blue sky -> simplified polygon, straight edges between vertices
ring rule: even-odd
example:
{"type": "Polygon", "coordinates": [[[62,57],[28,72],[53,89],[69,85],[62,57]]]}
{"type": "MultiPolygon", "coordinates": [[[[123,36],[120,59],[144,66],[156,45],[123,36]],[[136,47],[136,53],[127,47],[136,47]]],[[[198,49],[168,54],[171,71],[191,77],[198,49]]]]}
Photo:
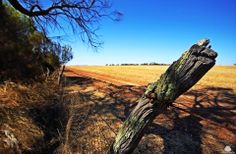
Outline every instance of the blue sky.
{"type": "MultiPolygon", "coordinates": [[[[69,42],[73,49],[74,59],[67,64],[70,65],[101,65],[108,64],[131,63],[157,62],[162,63],[171,63],[179,58],[179,56],[193,44],[200,39],[208,37],[211,41],[212,49],[218,52],[217,65],[231,65],[236,63],[236,0],[177,0],[139,0],[135,1],[113,0],[113,8],[121,11],[124,15],[120,22],[114,22],[106,19],[101,22],[98,34],[101,35],[101,39],[104,43],[103,47],[97,52],[87,48],[87,46],[77,39],[73,39],[69,42]]],[[[72,34],[69,38],[75,38],[72,34]]]]}

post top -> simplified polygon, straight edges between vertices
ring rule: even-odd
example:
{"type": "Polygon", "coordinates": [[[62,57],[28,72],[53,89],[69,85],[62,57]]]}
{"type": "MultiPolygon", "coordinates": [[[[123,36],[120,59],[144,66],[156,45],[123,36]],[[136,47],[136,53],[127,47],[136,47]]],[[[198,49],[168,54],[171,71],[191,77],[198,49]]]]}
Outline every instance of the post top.
{"type": "Polygon", "coordinates": [[[198,45],[204,47],[206,47],[210,42],[211,41],[207,38],[205,38],[203,39],[198,41],[197,44],[198,45]]]}

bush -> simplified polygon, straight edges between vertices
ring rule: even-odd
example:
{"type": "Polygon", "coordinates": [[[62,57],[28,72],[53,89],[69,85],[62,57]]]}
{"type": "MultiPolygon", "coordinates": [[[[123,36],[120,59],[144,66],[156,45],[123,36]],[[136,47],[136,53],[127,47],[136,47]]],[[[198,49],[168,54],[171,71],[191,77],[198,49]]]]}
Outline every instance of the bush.
{"type": "Polygon", "coordinates": [[[37,31],[32,20],[18,12],[14,9],[6,4],[3,4],[0,8],[0,12],[1,16],[0,21],[0,81],[9,80],[7,79],[16,80],[22,80],[29,81],[30,79],[34,80],[41,79],[43,74],[45,74],[49,69],[51,73],[58,67],[59,67],[61,63],[65,63],[72,59],[71,47],[67,46],[63,46],[58,43],[54,42],[46,37],[42,32],[37,31]]]}

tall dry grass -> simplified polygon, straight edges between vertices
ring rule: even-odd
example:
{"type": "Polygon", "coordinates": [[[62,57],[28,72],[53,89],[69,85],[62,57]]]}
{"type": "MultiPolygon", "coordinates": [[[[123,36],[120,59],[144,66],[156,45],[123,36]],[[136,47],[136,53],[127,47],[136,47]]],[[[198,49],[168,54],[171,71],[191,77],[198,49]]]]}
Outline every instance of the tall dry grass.
{"type": "Polygon", "coordinates": [[[61,139],[62,133],[60,133],[63,129],[63,119],[66,112],[61,101],[59,88],[57,84],[56,85],[55,75],[45,81],[40,82],[36,82],[29,84],[19,83],[15,83],[10,81],[6,81],[0,85],[0,153],[51,153],[59,144],[61,139]]]}

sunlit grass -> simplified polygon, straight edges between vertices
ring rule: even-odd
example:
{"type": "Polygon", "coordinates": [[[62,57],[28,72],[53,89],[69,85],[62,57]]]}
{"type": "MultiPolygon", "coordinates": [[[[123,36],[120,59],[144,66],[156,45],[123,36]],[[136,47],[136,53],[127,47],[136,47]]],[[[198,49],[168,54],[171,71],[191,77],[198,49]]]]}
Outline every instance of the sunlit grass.
{"type": "MultiPolygon", "coordinates": [[[[125,81],[142,85],[145,85],[158,79],[162,73],[164,73],[168,66],[71,66],[68,68],[72,68],[77,70],[93,72],[93,73],[106,75],[111,77],[117,79],[125,81]]],[[[203,86],[211,86],[216,87],[229,88],[236,89],[236,66],[215,66],[196,84],[203,86]]]]}

